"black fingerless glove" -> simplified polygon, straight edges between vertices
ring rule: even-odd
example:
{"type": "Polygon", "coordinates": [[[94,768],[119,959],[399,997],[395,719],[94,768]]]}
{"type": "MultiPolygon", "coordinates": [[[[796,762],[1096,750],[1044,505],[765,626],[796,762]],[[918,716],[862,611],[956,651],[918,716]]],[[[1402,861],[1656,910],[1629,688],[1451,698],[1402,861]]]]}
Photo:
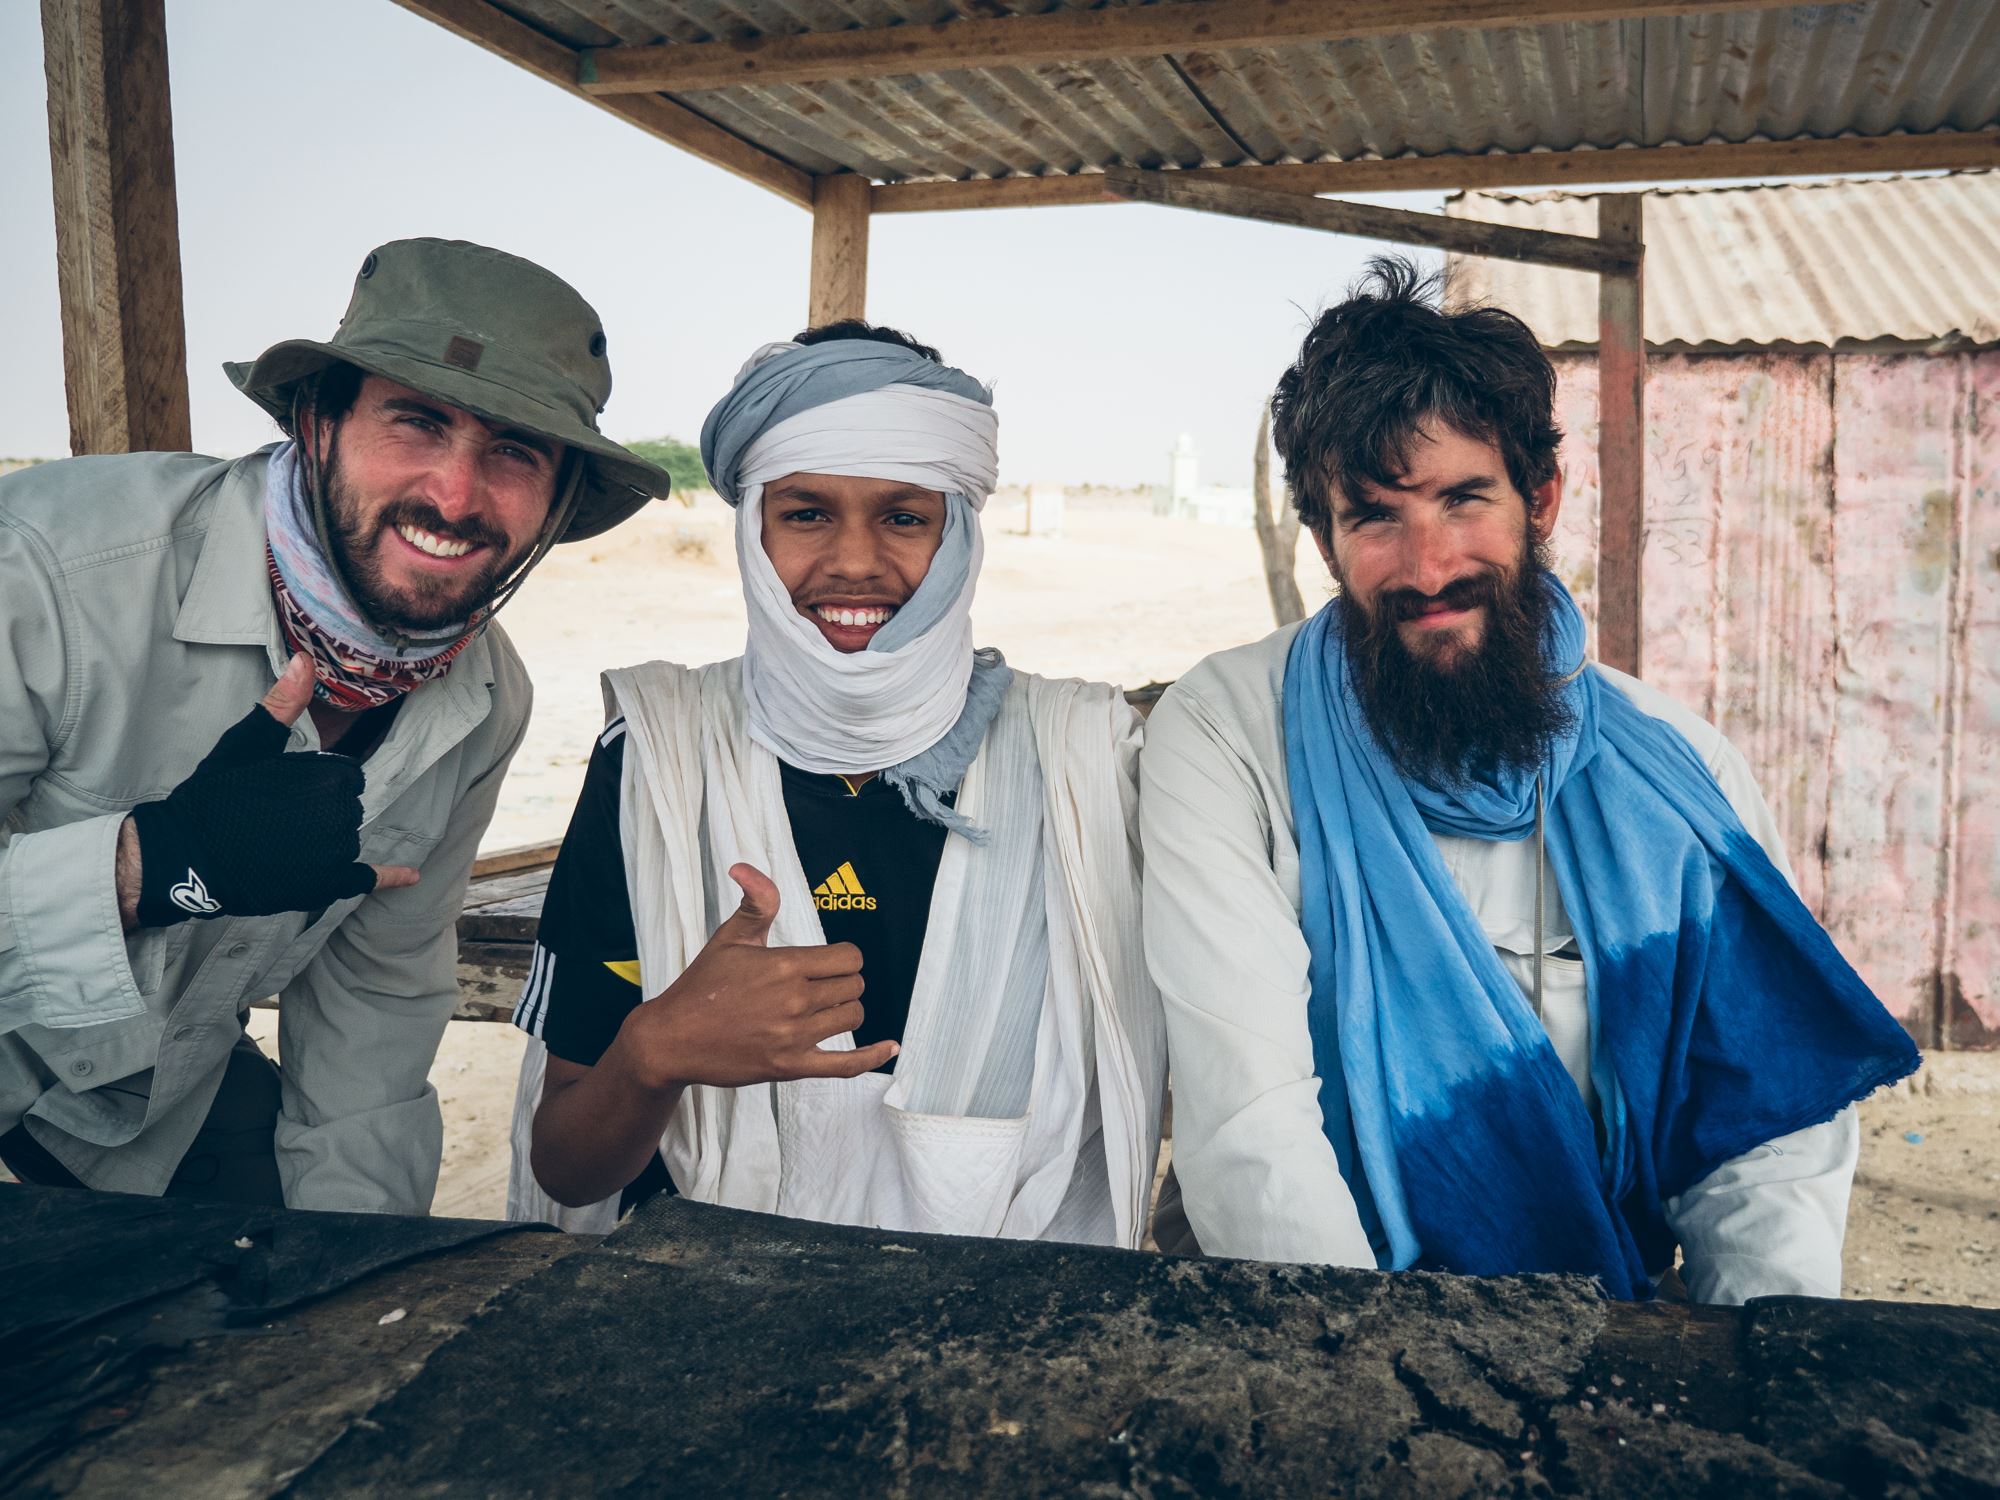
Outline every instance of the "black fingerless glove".
{"type": "Polygon", "coordinates": [[[315,910],[374,890],[377,875],[369,865],[357,862],[364,774],[354,759],[331,753],[284,753],[288,730],[260,704],[227,731],[189,777],[162,800],[138,805],[130,812],[140,849],[141,877],[136,919],[141,927],[166,927],[193,917],[252,916],[315,910]]]}

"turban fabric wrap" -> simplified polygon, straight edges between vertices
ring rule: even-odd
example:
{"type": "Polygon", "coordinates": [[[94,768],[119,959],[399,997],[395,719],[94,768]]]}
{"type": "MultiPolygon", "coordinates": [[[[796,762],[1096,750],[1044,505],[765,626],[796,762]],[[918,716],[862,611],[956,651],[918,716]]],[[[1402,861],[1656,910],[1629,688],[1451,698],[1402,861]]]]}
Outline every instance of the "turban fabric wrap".
{"type": "Polygon", "coordinates": [[[972,377],[895,344],[839,339],[811,346],[780,342],[757,350],[704,423],[700,442],[704,465],[718,493],[737,509],[736,541],[750,620],[742,678],[751,737],[787,763],[822,775],[877,768],[917,815],[978,840],[983,834],[945,804],[979,749],[1012,675],[997,651],[973,649],[970,608],[984,551],[978,514],[997,480],[997,422],[989,392],[972,377]],[[939,547],[921,584],[861,652],[840,653],[796,607],[762,546],[762,497],[766,483],[794,472],[855,476],[914,484],[945,495],[946,515],[939,547]]]}

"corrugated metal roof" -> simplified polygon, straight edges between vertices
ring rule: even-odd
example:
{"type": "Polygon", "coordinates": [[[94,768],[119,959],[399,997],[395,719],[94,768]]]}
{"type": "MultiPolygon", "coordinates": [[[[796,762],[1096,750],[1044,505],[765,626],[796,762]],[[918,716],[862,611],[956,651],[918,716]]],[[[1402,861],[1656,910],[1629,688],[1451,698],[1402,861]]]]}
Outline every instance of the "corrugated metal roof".
{"type": "MultiPolygon", "coordinates": [[[[1868,3],[1504,29],[1462,29],[1304,45],[966,71],[807,85],[736,87],[671,96],[734,133],[813,174],[848,169],[881,181],[1062,174],[1114,165],[1154,168],[1723,141],[1981,128],[2000,121],[2000,5],[1990,0],[1872,0],[1868,3]]],[[[498,0],[499,8],[573,47],[685,42],[1007,14],[1018,6],[981,0],[498,0]]],[[[1017,9],[1100,9],[1086,0],[1017,9]]]]}
{"type": "MultiPolygon", "coordinates": [[[[2000,345],[2000,171],[1946,175],[1771,186],[1673,189],[1646,194],[1645,333],[1649,344],[1664,347],[1795,345],[1838,347],[1869,343],[2000,345]]],[[[1524,318],[1548,347],[1594,347],[1597,341],[1597,277],[1479,257],[1449,256],[1446,264],[1452,298],[1497,303],[1524,318]]],[[[1583,234],[1596,232],[1595,194],[1474,192],[1452,195],[1445,212],[1452,216],[1583,234]]]]}

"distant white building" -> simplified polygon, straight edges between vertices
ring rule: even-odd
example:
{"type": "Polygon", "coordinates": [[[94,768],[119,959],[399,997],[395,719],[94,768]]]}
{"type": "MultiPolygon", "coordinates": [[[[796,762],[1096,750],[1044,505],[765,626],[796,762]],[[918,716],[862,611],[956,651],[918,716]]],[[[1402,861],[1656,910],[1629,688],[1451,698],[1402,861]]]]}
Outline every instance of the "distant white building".
{"type": "Polygon", "coordinates": [[[1026,494],[1026,535],[1059,537],[1062,531],[1066,501],[1066,489],[1063,485],[1036,481],[1028,486],[1026,494]]]}
{"type": "Polygon", "coordinates": [[[1199,485],[1199,455],[1191,435],[1181,432],[1168,456],[1169,476],[1167,484],[1156,489],[1154,508],[1156,515],[1248,529],[1254,525],[1253,498],[1250,489],[1199,485]]]}

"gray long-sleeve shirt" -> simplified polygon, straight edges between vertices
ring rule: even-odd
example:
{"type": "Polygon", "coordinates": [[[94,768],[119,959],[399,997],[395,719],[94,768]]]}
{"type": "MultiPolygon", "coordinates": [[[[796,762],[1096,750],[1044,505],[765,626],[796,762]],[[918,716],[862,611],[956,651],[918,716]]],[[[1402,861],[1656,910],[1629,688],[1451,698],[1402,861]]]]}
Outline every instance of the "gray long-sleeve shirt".
{"type": "MultiPolygon", "coordinates": [[[[1308,954],[1300,926],[1299,866],[1283,746],[1281,689],[1295,626],[1209,658],[1168,691],[1150,718],[1141,762],[1145,937],[1149,963],[1166,1005],[1175,1108],[1175,1168],[1187,1217],[1204,1251],[1273,1260],[1374,1265],[1373,1254],[1321,1123],[1317,1079],[1306,1020],[1308,954]]],[[[1696,1300],[1727,1303],[1772,1293],[1838,1295],[1846,1209],[1858,1152],[1858,1125],[1851,1107],[1826,1124],[1780,1138],[1730,1161],[1664,1207],[1682,1246],[1684,1277],[1696,1300]]],[[[1500,958],[1526,992],[1533,984],[1535,841],[1493,842],[1437,835],[1441,855],[1500,958]]],[[[1790,879],[1779,832],[1742,756],[1714,728],[1635,679],[1607,670],[1612,688],[1681,731],[1708,765],[1748,830],[1790,879]]],[[[1546,960],[1544,1021],[1560,1060],[1593,1108],[1584,971],[1580,960],[1546,960]]],[[[1553,880],[1544,878],[1543,951],[1554,955],[1572,939],[1569,921],[1553,880]]]]}
{"type": "MultiPolygon", "coordinates": [[[[411,693],[365,766],[361,859],[418,867],[421,883],[299,914],[200,921],[125,934],[117,910],[113,863],[118,828],[132,805],[167,794],[273,684],[286,659],[265,565],[264,450],[232,462],[175,453],[72,459],[0,478],[0,1131],[19,1123],[84,1182],[108,1190],[160,1193],[207,1113],[249,1004],[278,993],[283,1084],[276,1148],[287,1200],[293,1207],[427,1213],[435,1186],[443,1129],[427,1073],[455,1000],[456,922],[475,852],[530,712],[530,681],[497,626],[469,645],[445,676],[411,693]]],[[[319,748],[308,716],[288,748],[319,748]]]]}

